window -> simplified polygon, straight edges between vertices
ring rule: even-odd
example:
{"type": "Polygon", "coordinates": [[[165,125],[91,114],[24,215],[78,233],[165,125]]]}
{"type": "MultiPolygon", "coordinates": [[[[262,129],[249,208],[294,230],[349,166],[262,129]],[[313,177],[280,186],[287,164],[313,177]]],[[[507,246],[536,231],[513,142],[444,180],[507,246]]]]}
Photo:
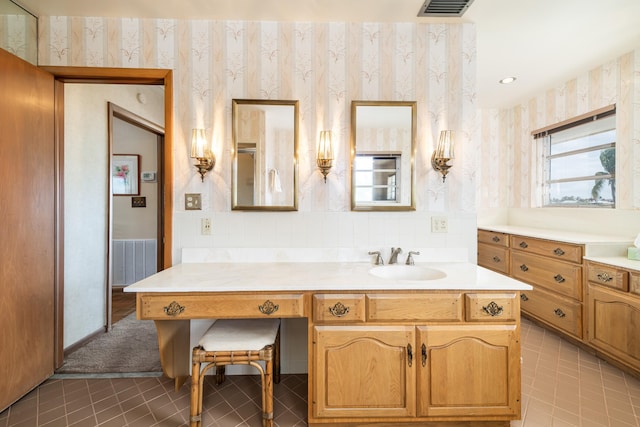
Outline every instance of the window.
{"type": "Polygon", "coordinates": [[[535,133],[536,141],[541,144],[544,155],[543,185],[544,206],[615,207],[615,173],[616,145],[615,106],[600,112],[558,125],[553,128],[535,133]]]}
{"type": "Polygon", "coordinates": [[[399,201],[399,190],[397,177],[400,175],[400,154],[387,154],[383,155],[371,154],[359,154],[355,158],[355,177],[356,181],[355,188],[356,193],[355,197],[357,202],[368,202],[395,203],[399,201]]]}

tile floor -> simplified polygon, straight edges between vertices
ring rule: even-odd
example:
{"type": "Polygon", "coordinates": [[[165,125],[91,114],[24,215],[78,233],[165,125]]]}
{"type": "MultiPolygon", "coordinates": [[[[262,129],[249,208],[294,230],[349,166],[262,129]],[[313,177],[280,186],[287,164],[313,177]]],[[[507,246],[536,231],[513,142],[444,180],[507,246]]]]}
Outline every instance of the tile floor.
{"type": "MultiPolygon", "coordinates": [[[[603,362],[551,333],[523,320],[522,331],[522,351],[523,361],[522,378],[523,400],[522,405],[523,421],[512,421],[511,427],[555,427],[574,426],[587,427],[604,426],[613,427],[640,426],[640,381],[603,362]]],[[[187,426],[189,407],[189,391],[187,386],[174,393],[171,381],[157,376],[132,376],[116,378],[53,377],[0,415],[0,427],[18,427],[39,426],[118,427],[187,426]]],[[[222,386],[216,388],[212,382],[206,384],[203,427],[260,426],[260,389],[257,376],[237,376],[228,378],[222,386]]],[[[305,426],[307,384],[306,375],[284,375],[280,384],[275,386],[275,424],[280,427],[292,427],[305,426]]]]}

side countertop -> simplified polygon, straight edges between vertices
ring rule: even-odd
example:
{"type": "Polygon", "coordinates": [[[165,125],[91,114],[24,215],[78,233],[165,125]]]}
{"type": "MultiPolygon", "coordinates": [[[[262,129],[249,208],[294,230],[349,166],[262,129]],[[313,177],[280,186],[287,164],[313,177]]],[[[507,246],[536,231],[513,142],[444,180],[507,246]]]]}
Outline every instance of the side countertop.
{"type": "Polygon", "coordinates": [[[620,236],[603,235],[578,232],[574,232],[550,229],[545,229],[521,226],[503,225],[487,225],[483,226],[478,226],[478,229],[531,237],[577,244],[583,244],[587,245],[592,244],[598,245],[607,244],[611,244],[615,245],[619,244],[628,245],[633,241],[633,238],[620,236]]]}
{"type": "Polygon", "coordinates": [[[591,261],[597,262],[622,268],[634,270],[640,272],[640,260],[629,260],[628,258],[620,256],[605,257],[585,256],[584,259],[591,261]]]}
{"type": "Polygon", "coordinates": [[[124,288],[124,292],[228,292],[275,291],[330,291],[423,290],[427,291],[440,290],[515,291],[532,289],[532,287],[522,282],[473,264],[464,262],[444,263],[416,263],[415,267],[425,267],[442,271],[447,275],[442,278],[431,280],[401,280],[374,276],[368,271],[375,267],[369,263],[355,262],[301,262],[285,263],[271,262],[269,263],[184,263],[171,267],[124,288]]]}

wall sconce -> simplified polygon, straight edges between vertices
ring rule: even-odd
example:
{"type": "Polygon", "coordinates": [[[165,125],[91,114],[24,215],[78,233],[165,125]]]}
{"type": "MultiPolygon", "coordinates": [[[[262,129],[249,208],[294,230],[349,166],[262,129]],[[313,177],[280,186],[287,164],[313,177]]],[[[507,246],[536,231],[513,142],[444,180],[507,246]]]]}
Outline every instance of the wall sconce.
{"type": "Polygon", "coordinates": [[[190,157],[199,160],[194,166],[197,168],[203,183],[205,174],[209,171],[212,170],[215,164],[215,157],[207,140],[204,129],[192,129],[191,153],[190,157]]]}
{"type": "Polygon", "coordinates": [[[453,131],[449,130],[442,130],[440,134],[437,146],[432,155],[431,162],[433,169],[441,173],[443,178],[443,183],[445,180],[449,169],[452,165],[447,164],[448,161],[454,158],[453,138],[452,137],[453,131]]]}
{"type": "Polygon", "coordinates": [[[332,139],[332,132],[329,130],[320,131],[320,135],[317,150],[317,165],[324,177],[324,181],[326,184],[326,177],[332,167],[332,164],[334,157],[332,139]]]}

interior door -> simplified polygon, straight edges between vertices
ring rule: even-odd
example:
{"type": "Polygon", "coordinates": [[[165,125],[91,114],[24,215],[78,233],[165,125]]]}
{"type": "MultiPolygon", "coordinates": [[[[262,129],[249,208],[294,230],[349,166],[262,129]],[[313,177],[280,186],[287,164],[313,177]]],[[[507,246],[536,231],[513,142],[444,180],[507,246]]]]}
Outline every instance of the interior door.
{"type": "Polygon", "coordinates": [[[54,304],[56,268],[55,250],[56,226],[56,152],[54,136],[54,77],[0,48],[0,186],[0,329],[0,383],[0,412],[53,374],[54,368],[54,304]]]}

